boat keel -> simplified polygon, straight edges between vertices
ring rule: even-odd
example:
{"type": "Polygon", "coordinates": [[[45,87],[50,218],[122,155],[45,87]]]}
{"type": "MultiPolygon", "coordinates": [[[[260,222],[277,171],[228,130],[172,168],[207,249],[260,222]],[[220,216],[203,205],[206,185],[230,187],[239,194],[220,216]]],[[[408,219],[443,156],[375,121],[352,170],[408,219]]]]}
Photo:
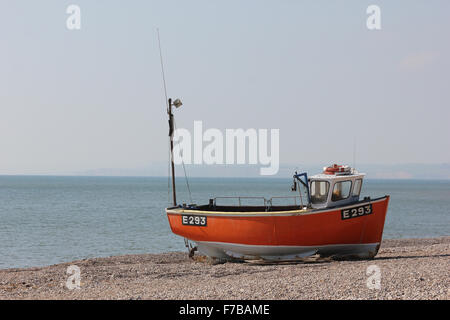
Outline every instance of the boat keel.
{"type": "Polygon", "coordinates": [[[212,242],[196,241],[199,252],[213,258],[224,259],[262,260],[273,261],[279,261],[300,259],[312,256],[317,254],[323,257],[330,257],[338,259],[372,259],[377,253],[380,246],[379,243],[365,244],[343,244],[315,246],[270,246],[248,245],[228,243],[212,242]]]}

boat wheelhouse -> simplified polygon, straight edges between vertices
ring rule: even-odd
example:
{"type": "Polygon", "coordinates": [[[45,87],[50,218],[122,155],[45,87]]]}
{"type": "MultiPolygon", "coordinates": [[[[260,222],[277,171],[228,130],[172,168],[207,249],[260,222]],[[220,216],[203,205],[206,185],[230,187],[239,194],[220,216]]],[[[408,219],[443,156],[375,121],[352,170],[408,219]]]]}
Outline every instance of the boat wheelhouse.
{"type": "Polygon", "coordinates": [[[323,173],[312,176],[310,180],[311,203],[311,207],[315,209],[334,207],[346,205],[359,201],[360,194],[365,173],[359,173],[354,169],[347,166],[340,166],[335,164],[332,166],[324,168],[323,173]],[[342,169],[342,171],[331,171],[334,169],[342,169]]]}

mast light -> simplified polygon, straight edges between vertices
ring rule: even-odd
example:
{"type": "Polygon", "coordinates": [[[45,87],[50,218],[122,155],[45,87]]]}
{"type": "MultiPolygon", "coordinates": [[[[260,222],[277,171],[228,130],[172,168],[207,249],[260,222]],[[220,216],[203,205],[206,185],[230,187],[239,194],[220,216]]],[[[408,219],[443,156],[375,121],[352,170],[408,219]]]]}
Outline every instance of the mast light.
{"type": "Polygon", "coordinates": [[[182,103],[180,99],[176,99],[173,103],[173,105],[177,108],[181,107],[182,105],[182,103]]]}

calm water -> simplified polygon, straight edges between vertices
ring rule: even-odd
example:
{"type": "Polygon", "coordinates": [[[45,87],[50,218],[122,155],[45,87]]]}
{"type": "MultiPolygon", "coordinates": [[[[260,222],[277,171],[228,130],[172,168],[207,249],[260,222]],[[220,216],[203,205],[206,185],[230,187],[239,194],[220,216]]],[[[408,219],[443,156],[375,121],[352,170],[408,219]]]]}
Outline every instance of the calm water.
{"type": "MultiPolygon", "coordinates": [[[[109,177],[74,177],[0,176],[0,268],[39,266],[85,258],[138,253],[154,253],[181,250],[185,250],[183,239],[171,233],[164,210],[168,203],[167,178],[109,177]]],[[[361,195],[379,196],[392,195],[384,232],[384,238],[434,237],[450,235],[450,181],[409,181],[365,180],[361,195]]],[[[274,179],[190,178],[190,185],[194,202],[206,204],[210,197],[222,195],[253,195],[269,197],[290,195],[291,179],[274,179]]],[[[189,202],[184,180],[179,179],[179,202],[189,202]]]]}

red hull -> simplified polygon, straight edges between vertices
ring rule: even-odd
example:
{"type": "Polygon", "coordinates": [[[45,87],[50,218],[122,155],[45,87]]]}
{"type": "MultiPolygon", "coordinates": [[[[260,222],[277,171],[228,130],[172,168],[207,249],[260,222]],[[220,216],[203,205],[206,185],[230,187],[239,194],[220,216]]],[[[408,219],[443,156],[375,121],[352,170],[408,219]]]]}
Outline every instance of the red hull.
{"type": "Polygon", "coordinates": [[[242,246],[293,247],[306,247],[317,248],[338,245],[357,245],[366,244],[377,245],[376,252],[381,241],[389,199],[389,195],[380,199],[349,205],[339,208],[306,211],[266,212],[257,213],[241,212],[222,212],[191,210],[179,208],[166,209],[172,231],[178,235],[198,243],[214,243],[233,244],[242,246]],[[202,216],[207,217],[207,226],[186,225],[182,223],[182,215],[202,216]],[[371,214],[351,217],[351,212],[346,212],[347,219],[343,219],[343,210],[361,207],[371,204],[371,214]]]}

